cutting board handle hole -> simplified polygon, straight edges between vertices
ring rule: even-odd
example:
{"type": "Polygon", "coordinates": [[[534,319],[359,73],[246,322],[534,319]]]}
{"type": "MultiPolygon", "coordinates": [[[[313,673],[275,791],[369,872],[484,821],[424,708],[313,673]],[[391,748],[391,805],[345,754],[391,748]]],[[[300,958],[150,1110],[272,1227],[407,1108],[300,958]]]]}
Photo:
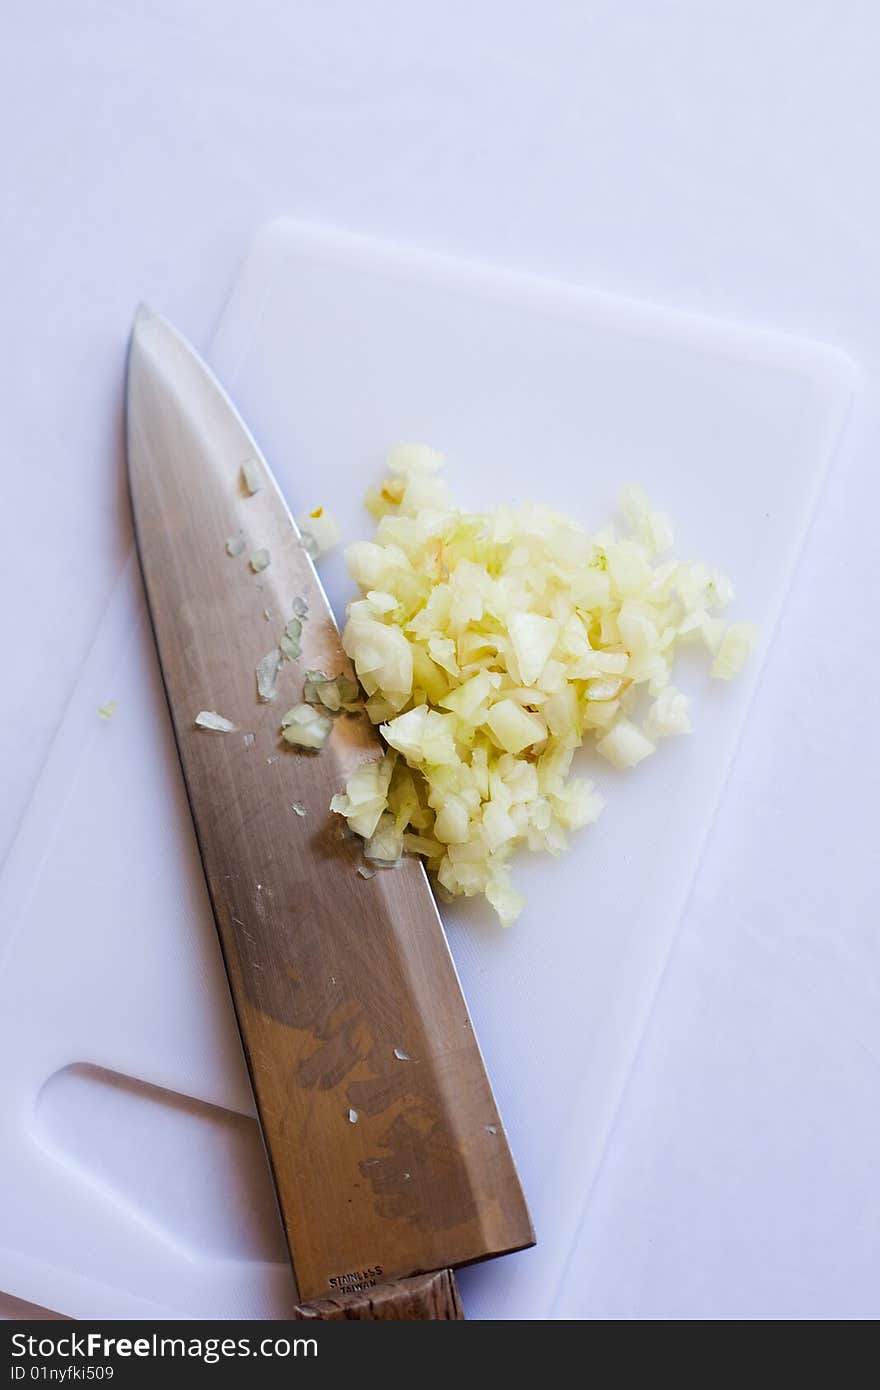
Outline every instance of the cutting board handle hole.
{"type": "Polygon", "coordinates": [[[43,1085],[36,1100],[32,1132],[37,1145],[70,1171],[72,1178],[91,1189],[94,1203],[120,1206],[151,1229],[155,1237],[198,1261],[215,1259],[286,1263],[285,1247],[257,1124],[254,1119],[89,1063],[77,1062],[54,1072],[43,1085]]]}

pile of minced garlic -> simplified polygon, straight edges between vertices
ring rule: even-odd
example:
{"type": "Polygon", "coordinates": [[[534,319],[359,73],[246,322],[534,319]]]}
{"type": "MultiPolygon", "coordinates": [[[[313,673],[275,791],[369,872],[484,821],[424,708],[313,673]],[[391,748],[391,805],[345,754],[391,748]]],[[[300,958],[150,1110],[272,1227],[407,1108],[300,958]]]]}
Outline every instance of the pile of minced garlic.
{"type": "Polygon", "coordinates": [[[451,895],[484,893],[506,926],[515,920],[525,901],[510,883],[510,857],[517,846],[560,854],[568,832],[598,819],[603,802],[591,783],[569,775],[574,753],[587,737],[616,768],[631,768],[654,752],[658,738],[690,732],[688,698],[670,683],[674,653],[680,642],[700,642],[710,655],[712,675],[729,679],[740,669],[755,638],[752,624],[727,624],[719,615],[733,594],[729,580],[701,565],[669,559],[673,533],[666,517],[653,511],[643,491],[629,487],[621,499],[627,534],[609,528],[591,536],[573,520],[540,505],[472,514],[454,507],[439,472],[443,457],[424,445],[402,444],[387,459],[389,477],[367,500],[378,523],[375,539],[350,545],[345,558],[364,596],[350,605],[342,640],[367,696],[366,709],[388,745],[386,757],[360,767],[330,804],[366,842],[365,857],[374,866],[391,866],[407,851],[422,855],[441,890],[451,895]]]}

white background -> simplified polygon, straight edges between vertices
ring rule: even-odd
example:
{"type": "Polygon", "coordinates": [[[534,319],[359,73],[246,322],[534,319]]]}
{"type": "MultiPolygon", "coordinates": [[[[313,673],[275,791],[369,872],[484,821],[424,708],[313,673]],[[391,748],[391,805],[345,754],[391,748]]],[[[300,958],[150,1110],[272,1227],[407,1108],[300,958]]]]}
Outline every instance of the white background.
{"type": "Polygon", "coordinates": [[[822,504],[765,677],[762,716],[744,742],[701,881],[712,889],[694,903],[702,931],[679,942],[629,1092],[658,1098],[647,1132],[644,1105],[623,1104],[614,1152],[628,1157],[601,1175],[584,1229],[592,1266],[568,1274],[590,1316],[858,1317],[878,1314],[878,1197],[873,1172],[878,1136],[880,1053],[877,884],[878,760],[874,710],[880,667],[875,609],[880,440],[880,201],[878,171],[880,11],[868,0],[738,0],[608,3],[307,3],[154,0],[105,3],[7,3],[0,66],[4,280],[0,365],[2,420],[2,682],[0,854],[8,848],[129,541],[119,442],[123,352],[134,302],[146,297],[204,345],[251,233],[271,215],[291,214],[830,341],[852,353],[868,374],[852,427],[822,504]],[[664,1093],[663,1076],[684,1071],[690,1083],[664,1093]],[[781,991],[787,1000],[785,1035],[773,1027],[781,991]],[[737,866],[762,863],[759,886],[737,866]],[[621,1236],[620,1210],[636,1215],[621,1236]]]}

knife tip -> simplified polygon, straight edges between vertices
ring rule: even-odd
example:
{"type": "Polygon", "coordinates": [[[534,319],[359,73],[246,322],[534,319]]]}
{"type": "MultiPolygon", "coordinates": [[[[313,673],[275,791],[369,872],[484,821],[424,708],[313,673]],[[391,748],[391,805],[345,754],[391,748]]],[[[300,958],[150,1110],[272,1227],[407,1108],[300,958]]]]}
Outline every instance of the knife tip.
{"type": "Polygon", "coordinates": [[[142,325],[156,317],[156,313],[150,305],[144,301],[140,301],[137,305],[133,321],[133,329],[135,330],[142,325]]]}

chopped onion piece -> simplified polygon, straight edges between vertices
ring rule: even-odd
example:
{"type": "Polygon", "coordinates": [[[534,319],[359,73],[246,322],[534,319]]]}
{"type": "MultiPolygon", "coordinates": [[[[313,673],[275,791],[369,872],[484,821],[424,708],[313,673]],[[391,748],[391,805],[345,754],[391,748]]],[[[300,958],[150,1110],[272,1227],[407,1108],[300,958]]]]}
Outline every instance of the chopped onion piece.
{"type": "Polygon", "coordinates": [[[364,856],[370,864],[381,868],[396,867],[400,862],[403,851],[403,834],[397,829],[394,816],[387,812],[382,814],[373,833],[367,840],[364,847],[364,856]]]}
{"type": "Polygon", "coordinates": [[[430,474],[439,471],[443,463],[443,455],[429,446],[416,443],[400,443],[392,448],[386,457],[386,466],[392,475],[408,478],[415,474],[430,474]]]}
{"type": "Polygon", "coordinates": [[[469,820],[468,809],[462,798],[454,796],[448,796],[438,811],[434,826],[434,835],[441,844],[454,844],[465,843],[469,836],[469,820]]]}
{"type": "Polygon", "coordinates": [[[651,739],[692,732],[689,716],[689,698],[669,684],[664,688],[650,707],[645,724],[645,731],[651,739]]]}
{"type": "Polygon", "coordinates": [[[349,710],[356,706],[359,695],[359,689],[355,681],[343,675],[331,678],[323,672],[309,669],[304,677],[303,697],[306,702],[314,705],[320,704],[335,714],[343,709],[349,710]]]}
{"type": "Polygon", "coordinates": [[[423,706],[419,706],[382,726],[381,731],[389,746],[404,754],[410,763],[424,763],[431,766],[455,765],[458,761],[450,715],[442,715],[423,706]]]}
{"type": "Polygon", "coordinates": [[[503,749],[514,755],[526,748],[546,739],[548,733],[547,726],[536,715],[531,714],[511,699],[503,699],[494,705],[489,712],[486,721],[489,727],[503,749]]]}
{"type": "Polygon", "coordinates": [[[275,648],[261,659],[256,668],[256,677],[259,701],[270,702],[276,698],[277,690],[277,681],[282,665],[282,657],[279,648],[275,648]]]}
{"type": "MultiPolygon", "coordinates": [[[[513,888],[506,873],[499,872],[488,879],[485,890],[486,897],[497,913],[502,926],[511,926],[525,907],[525,898],[513,888]]],[[[495,1133],[494,1127],[487,1127],[487,1132],[495,1133]]]]}
{"type": "Polygon", "coordinates": [[[318,702],[332,713],[338,713],[342,706],[342,698],[337,680],[333,679],[319,683],[315,690],[318,702]]]}
{"type": "Polygon", "coordinates": [[[263,477],[262,470],[259,463],[256,459],[250,459],[241,464],[241,478],[243,486],[248,495],[252,495],[259,491],[262,485],[263,477]]]}
{"type": "Polygon", "coordinates": [[[462,720],[468,720],[474,717],[482,704],[489,696],[493,688],[489,672],[483,669],[471,678],[466,680],[456,688],[439,698],[438,703],[446,709],[451,711],[462,720]]]}
{"type": "Polygon", "coordinates": [[[300,704],[289,710],[282,719],[282,736],[289,744],[302,748],[316,751],[323,748],[333,727],[332,719],[307,704],[300,704]]]}
{"type": "Polygon", "coordinates": [[[245,548],[246,543],[244,537],[240,533],[236,536],[226,539],[225,548],[227,553],[230,557],[234,558],[242,554],[245,548]]]}
{"type": "Polygon", "coordinates": [[[740,671],[757,640],[757,627],[752,623],[736,623],[729,626],[722,639],[711,670],[712,676],[724,679],[731,679],[740,671]]]}
{"type": "Polygon", "coordinates": [[[523,684],[527,686],[534,685],[544,669],[556,644],[559,634],[559,624],[552,619],[534,613],[520,612],[511,614],[508,620],[508,629],[523,684]]]}
{"type": "Polygon", "coordinates": [[[631,528],[647,551],[653,555],[658,555],[670,550],[674,542],[673,530],[669,518],[663,513],[655,512],[646,493],[639,486],[631,485],[624,488],[621,497],[621,508],[631,528]]]}
{"type": "Polygon", "coordinates": [[[200,711],[193,721],[196,727],[210,731],[224,733],[236,731],[236,726],[231,721],[214,711],[200,711]]]}
{"type": "Polygon", "coordinates": [[[413,649],[404,634],[399,629],[369,618],[360,617],[349,619],[343,634],[343,648],[352,659],[360,681],[369,696],[381,690],[384,697],[394,709],[400,709],[409,700],[413,685],[413,649]]]}
{"type": "Polygon", "coordinates": [[[302,622],[299,618],[293,618],[286,624],[284,632],[279,642],[279,647],[283,657],[289,660],[296,660],[301,654],[301,644],[302,622]]]}
{"type": "Polygon", "coordinates": [[[617,768],[634,767],[655,751],[655,746],[636,726],[626,719],[620,719],[604,737],[597,742],[597,751],[617,768]]]}
{"type": "Polygon", "coordinates": [[[251,570],[255,573],[260,573],[268,567],[271,561],[270,552],[265,548],[261,548],[251,553],[249,557],[249,563],[251,570]]]}
{"type": "Polygon", "coordinates": [[[386,805],[392,771],[394,764],[391,756],[363,764],[348,778],[345,792],[333,796],[329,809],[346,818],[349,828],[365,839],[369,839],[374,832],[386,805]]]}
{"type": "Polygon", "coordinates": [[[398,606],[397,599],[392,595],[376,590],[371,590],[367,593],[366,597],[372,609],[380,616],[393,612],[398,606]]]}
{"type": "Polygon", "coordinates": [[[314,704],[319,703],[318,687],[331,678],[325,673],[318,670],[311,669],[306,671],[304,678],[303,698],[307,703],[314,704]]]}
{"type": "Polygon", "coordinates": [[[296,519],[304,547],[311,558],[316,560],[338,543],[340,536],[339,527],[332,515],[323,507],[319,507],[296,519]]]}
{"type": "Polygon", "coordinates": [[[591,701],[602,702],[613,700],[619,697],[624,686],[624,682],[621,678],[607,677],[594,677],[586,681],[584,685],[584,693],[586,698],[591,701]]]}

